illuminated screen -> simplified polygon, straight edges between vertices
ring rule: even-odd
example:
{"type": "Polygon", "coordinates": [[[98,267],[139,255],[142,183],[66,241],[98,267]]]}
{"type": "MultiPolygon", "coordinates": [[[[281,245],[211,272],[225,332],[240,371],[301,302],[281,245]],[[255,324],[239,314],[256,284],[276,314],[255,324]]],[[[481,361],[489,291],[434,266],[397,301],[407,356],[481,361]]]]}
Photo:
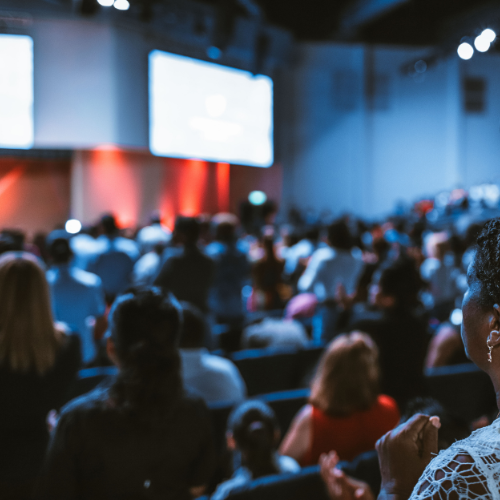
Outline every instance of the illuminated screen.
{"type": "Polygon", "coordinates": [[[248,72],[155,50],[149,55],[150,149],[154,155],[187,158],[193,158],[262,167],[269,167],[273,162],[273,81],[267,76],[254,76],[248,72]]]}
{"type": "Polygon", "coordinates": [[[0,36],[0,148],[17,148],[26,149],[33,146],[34,136],[33,113],[33,42],[32,37],[16,35],[1,35],[0,36]]]}

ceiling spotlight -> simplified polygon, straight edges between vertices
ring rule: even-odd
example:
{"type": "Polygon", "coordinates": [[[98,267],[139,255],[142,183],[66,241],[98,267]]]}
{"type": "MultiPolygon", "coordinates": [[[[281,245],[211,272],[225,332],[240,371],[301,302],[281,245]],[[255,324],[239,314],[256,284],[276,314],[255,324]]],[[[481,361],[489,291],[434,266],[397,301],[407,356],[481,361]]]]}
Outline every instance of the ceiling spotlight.
{"type": "Polygon", "coordinates": [[[97,1],[101,6],[106,7],[111,7],[113,5],[114,1],[115,0],[97,0],[97,1]]]}
{"type": "Polygon", "coordinates": [[[483,30],[483,31],[480,36],[484,38],[490,42],[491,43],[494,41],[497,35],[496,34],[493,30],[488,28],[488,29],[483,30]]]}
{"type": "Polygon", "coordinates": [[[476,36],[474,43],[476,49],[480,52],[487,52],[490,47],[490,41],[486,38],[481,35],[477,37],[476,36]]]}
{"type": "Polygon", "coordinates": [[[468,43],[464,42],[459,45],[457,52],[460,58],[464,60],[470,60],[474,53],[474,50],[472,46],[468,43]]]}
{"type": "Polygon", "coordinates": [[[124,11],[128,10],[130,6],[130,4],[128,0],[115,0],[113,5],[116,9],[124,11]]]}

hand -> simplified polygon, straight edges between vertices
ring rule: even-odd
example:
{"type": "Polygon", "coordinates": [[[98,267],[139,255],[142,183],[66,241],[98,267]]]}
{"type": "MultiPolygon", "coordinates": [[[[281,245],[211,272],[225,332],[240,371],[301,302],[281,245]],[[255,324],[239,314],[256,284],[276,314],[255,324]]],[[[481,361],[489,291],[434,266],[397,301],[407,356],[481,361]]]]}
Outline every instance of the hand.
{"type": "Polygon", "coordinates": [[[381,487],[385,494],[409,498],[415,486],[426,467],[438,451],[438,430],[441,424],[438,417],[430,417],[420,414],[416,414],[404,424],[387,433],[377,442],[376,447],[378,453],[382,479],[381,487]]]}
{"type": "Polygon", "coordinates": [[[339,461],[339,457],[335,451],[331,451],[328,455],[322,454],[320,458],[321,472],[321,476],[327,487],[331,500],[374,500],[374,496],[367,484],[361,481],[353,479],[336,467],[339,461]]]}

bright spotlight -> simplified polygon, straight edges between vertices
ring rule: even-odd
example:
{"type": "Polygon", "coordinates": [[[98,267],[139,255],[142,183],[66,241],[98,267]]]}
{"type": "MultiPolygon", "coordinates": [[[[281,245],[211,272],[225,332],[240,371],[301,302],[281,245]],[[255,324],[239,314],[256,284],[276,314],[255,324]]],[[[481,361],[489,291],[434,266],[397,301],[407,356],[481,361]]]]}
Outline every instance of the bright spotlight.
{"type": "Polygon", "coordinates": [[[113,5],[114,1],[115,0],[97,0],[100,5],[104,7],[111,7],[113,5]]]}
{"type": "Polygon", "coordinates": [[[129,9],[130,5],[129,1],[127,0],[115,0],[113,5],[116,9],[124,11],[129,9]]]}
{"type": "Polygon", "coordinates": [[[82,226],[81,222],[76,219],[71,219],[66,222],[65,227],[66,231],[71,234],[76,234],[81,231],[82,226]]]}
{"type": "Polygon", "coordinates": [[[490,41],[481,35],[477,37],[476,36],[474,43],[476,49],[480,52],[486,52],[490,47],[490,41]]]}
{"type": "Polygon", "coordinates": [[[457,308],[453,310],[450,316],[450,322],[454,325],[459,326],[457,325],[461,325],[463,317],[462,310],[457,308]]]}
{"type": "Polygon", "coordinates": [[[267,200],[267,196],[264,192],[260,191],[253,191],[249,194],[248,198],[249,202],[253,205],[260,205],[264,204],[267,200]]]}
{"type": "Polygon", "coordinates": [[[489,42],[492,43],[495,39],[497,35],[496,34],[493,30],[488,28],[488,29],[483,30],[483,31],[480,36],[485,39],[489,42]]]}
{"type": "Polygon", "coordinates": [[[464,60],[468,60],[472,57],[474,53],[474,49],[473,48],[469,43],[465,42],[463,44],[462,42],[458,48],[457,52],[460,58],[464,60]]]}

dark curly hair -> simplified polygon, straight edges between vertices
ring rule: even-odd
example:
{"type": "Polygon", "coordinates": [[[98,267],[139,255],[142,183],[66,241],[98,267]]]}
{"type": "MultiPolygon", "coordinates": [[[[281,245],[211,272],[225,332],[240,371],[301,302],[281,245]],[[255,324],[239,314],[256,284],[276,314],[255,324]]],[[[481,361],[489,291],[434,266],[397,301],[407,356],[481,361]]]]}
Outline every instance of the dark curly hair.
{"type": "Polygon", "coordinates": [[[182,384],[179,352],[177,347],[182,319],[180,309],[171,298],[165,297],[160,289],[151,287],[133,291],[118,298],[110,313],[111,337],[114,342],[120,365],[120,372],[111,390],[111,398],[118,408],[143,424],[165,421],[172,413],[182,394],[182,384]]]}
{"type": "Polygon", "coordinates": [[[480,302],[483,306],[488,307],[500,302],[500,217],[487,221],[477,239],[477,245],[472,267],[472,278],[480,283],[480,291],[479,298],[480,302]]]}

